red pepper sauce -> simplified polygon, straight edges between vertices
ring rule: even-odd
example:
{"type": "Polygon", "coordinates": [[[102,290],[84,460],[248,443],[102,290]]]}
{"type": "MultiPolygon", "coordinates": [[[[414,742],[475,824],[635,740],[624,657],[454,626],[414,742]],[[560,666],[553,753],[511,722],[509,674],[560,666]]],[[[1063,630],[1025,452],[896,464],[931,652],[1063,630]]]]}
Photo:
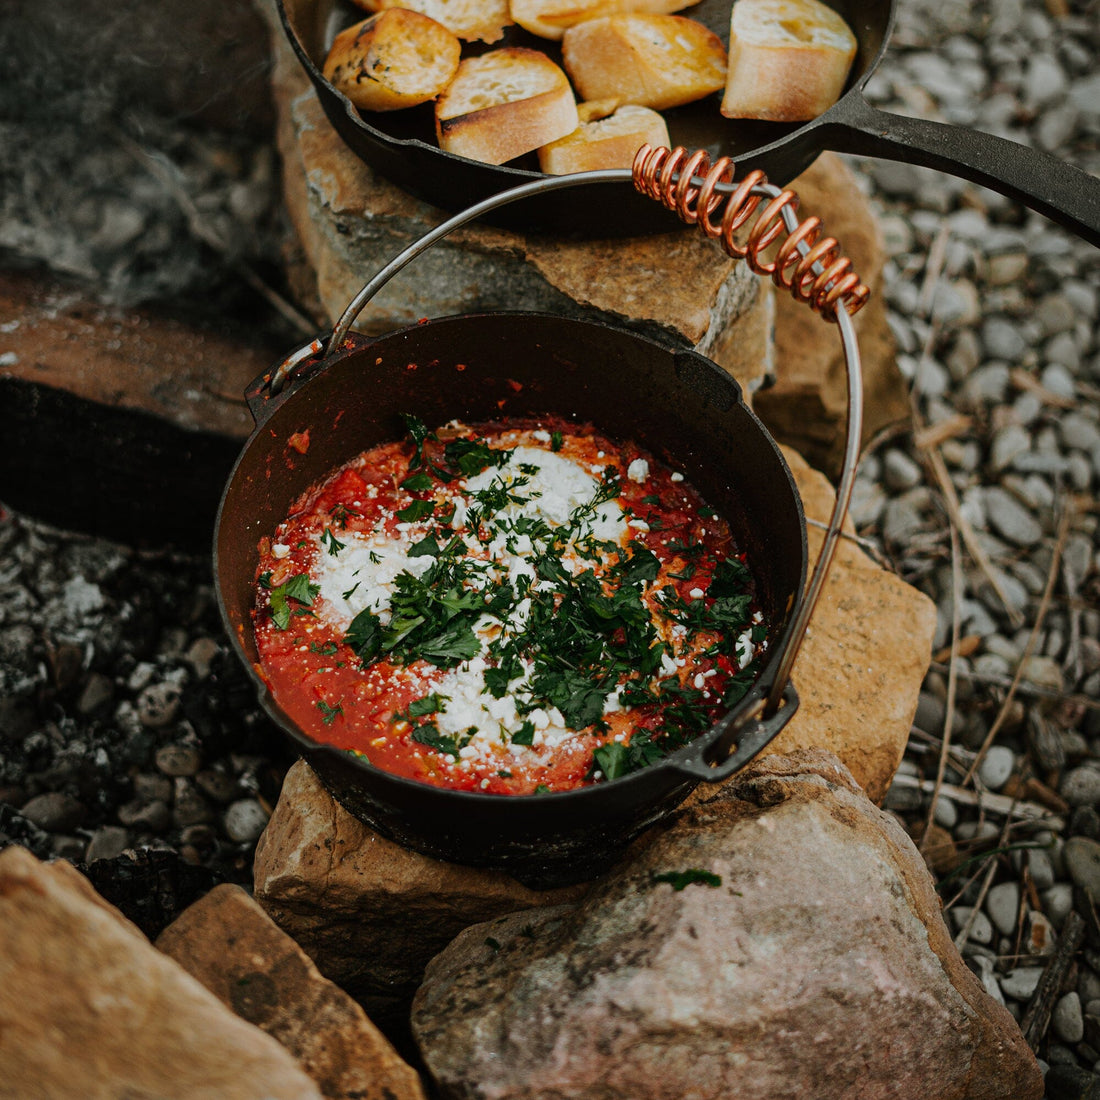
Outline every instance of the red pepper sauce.
{"type": "Polygon", "coordinates": [[[461,790],[506,794],[565,790],[614,778],[648,764],[697,736],[746,691],[767,641],[752,578],[727,526],[682,477],[633,444],[616,444],[590,430],[557,420],[447,427],[431,433],[410,417],[410,439],[369,450],[302,495],[272,538],[261,541],[254,620],[263,671],[280,706],[309,737],[364,756],[374,766],[408,778],[461,790]]]}

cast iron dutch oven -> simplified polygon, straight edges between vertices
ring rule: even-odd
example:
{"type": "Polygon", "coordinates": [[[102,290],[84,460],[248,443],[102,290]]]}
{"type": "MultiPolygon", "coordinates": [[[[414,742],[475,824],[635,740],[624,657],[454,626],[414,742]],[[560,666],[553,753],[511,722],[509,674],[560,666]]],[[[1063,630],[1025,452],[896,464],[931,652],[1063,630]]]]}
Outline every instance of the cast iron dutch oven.
{"type": "MultiPolygon", "coordinates": [[[[428,424],[556,414],[644,446],[682,471],[733,526],[757,576],[769,624],[771,653],[777,654],[805,575],[806,549],[802,509],[784,459],[725,371],[691,351],[677,351],[611,326],[532,314],[467,315],[423,323],[374,339],[354,336],[316,372],[307,367],[279,397],[263,397],[263,378],[251,390],[257,424],[233,471],[220,509],[216,541],[217,580],[226,624],[256,682],[263,706],[346,808],[396,841],[439,858],[508,870],[523,881],[542,885],[590,877],[609,863],[632,838],[675,806],[697,783],[708,759],[726,755],[720,726],[664,762],[614,782],[559,794],[518,797],[455,792],[396,777],[303,736],[270,695],[255,669],[258,657],[252,631],[259,539],[271,533],[304,489],[362,451],[405,434],[401,413],[413,413],[428,424]],[[300,453],[296,446],[308,431],[308,451],[300,453]]],[[[769,739],[793,712],[797,699],[790,690],[785,707],[754,736],[769,739]]],[[[758,703],[774,675],[774,658],[751,696],[736,709],[739,715],[758,703]]]]}
{"type": "MultiPolygon", "coordinates": [[[[664,112],[673,145],[706,150],[713,160],[728,155],[737,163],[739,176],[760,168],[774,184],[787,185],[825,149],[908,162],[942,170],[992,188],[1038,211],[1095,244],[1100,244],[1100,180],[1040,151],[978,131],[890,114],[871,108],[862,91],[885,52],[893,20],[893,0],[825,0],[848,21],[859,46],[844,94],[832,108],[806,124],[789,124],[722,118],[716,96],[664,112]]],[[[368,14],[346,0],[277,0],[284,28],[331,122],[355,154],[413,195],[446,210],[458,210],[540,175],[534,154],[498,167],[443,153],[435,144],[432,105],[395,112],[362,114],[320,74],[329,45],[336,33],[368,14]]],[[[625,187],[537,195],[513,210],[496,213],[492,220],[526,231],[605,236],[670,230],[676,225],[669,216],[625,187]]],[[[706,0],[679,13],[703,23],[728,43],[730,0],[706,0]]],[[[560,63],[560,46],[512,26],[494,46],[521,45],[543,50],[560,63]]],[[[466,43],[466,54],[490,48],[466,43]]]]}

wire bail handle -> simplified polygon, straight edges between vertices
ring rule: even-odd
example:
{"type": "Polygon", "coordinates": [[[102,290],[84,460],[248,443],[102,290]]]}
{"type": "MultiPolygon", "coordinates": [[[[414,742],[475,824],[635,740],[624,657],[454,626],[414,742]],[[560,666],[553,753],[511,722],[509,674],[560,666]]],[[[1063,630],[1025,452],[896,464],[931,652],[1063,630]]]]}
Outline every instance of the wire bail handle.
{"type": "MultiPolygon", "coordinates": [[[[732,258],[745,260],[755,272],[766,277],[838,327],[846,366],[848,411],[844,457],[834,506],[815,567],[795,614],[772,685],[762,704],[744,715],[737,728],[752,720],[767,722],[784,703],[791,672],[828,574],[850,500],[861,440],[863,405],[860,356],[851,317],[867,302],[870,294],[833,238],[822,236],[822,221],[814,215],[799,223],[797,194],[770,184],[761,170],[753,170],[737,183],[734,162],[726,156],[712,164],[703,149],[690,154],[682,147],[671,149],[644,145],[638,150],[631,169],[607,169],[560,176],[548,176],[495,194],[449,218],[398,253],[358,292],[342,313],[327,340],[313,340],[282,360],[266,386],[271,397],[279,394],[299,365],[320,355],[320,364],[340,351],[362,309],[401,270],[439,240],[486,213],[535,195],[590,184],[631,182],[639,192],[659,202],[718,243],[732,258]],[[741,244],[739,233],[765,203],[741,244]],[[774,258],[764,257],[775,244],[774,258]]],[[[739,750],[726,764],[742,756],[739,750]]]]}

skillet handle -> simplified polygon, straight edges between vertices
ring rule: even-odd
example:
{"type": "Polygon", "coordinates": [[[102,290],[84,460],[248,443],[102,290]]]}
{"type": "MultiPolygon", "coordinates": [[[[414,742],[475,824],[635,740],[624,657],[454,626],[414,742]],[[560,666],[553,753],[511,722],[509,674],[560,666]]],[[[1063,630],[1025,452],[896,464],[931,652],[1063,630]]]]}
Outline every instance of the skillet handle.
{"type": "Polygon", "coordinates": [[[1100,247],[1100,179],[1036,149],[983,132],[884,112],[871,107],[861,96],[852,95],[837,114],[824,121],[819,132],[827,147],[841,152],[905,162],[941,170],[982,185],[1023,203],[1093,244],[1100,247]]]}

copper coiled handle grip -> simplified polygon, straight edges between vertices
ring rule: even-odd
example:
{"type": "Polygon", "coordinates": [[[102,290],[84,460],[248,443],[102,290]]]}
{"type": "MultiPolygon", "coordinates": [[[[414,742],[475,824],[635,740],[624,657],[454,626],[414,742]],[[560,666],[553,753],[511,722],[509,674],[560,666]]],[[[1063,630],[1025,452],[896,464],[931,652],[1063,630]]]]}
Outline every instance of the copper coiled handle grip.
{"type": "Polygon", "coordinates": [[[717,241],[732,258],[746,260],[754,271],[768,278],[827,319],[835,320],[838,303],[851,315],[864,306],[871,292],[854,271],[850,260],[842,255],[836,238],[822,236],[822,220],[812,215],[789,230],[784,211],[796,212],[799,201],[795,193],[786,189],[766,203],[741,244],[738,239],[739,231],[748,224],[766,199],[752,190],[768,182],[761,170],[750,171],[731,193],[721,193],[717,187],[734,183],[734,162],[726,156],[712,164],[704,149],[690,154],[682,146],[671,149],[644,144],[637,152],[631,169],[635,188],[677,214],[686,224],[697,225],[706,236],[717,241]],[[779,241],[773,260],[765,260],[762,255],[779,241]]]}

